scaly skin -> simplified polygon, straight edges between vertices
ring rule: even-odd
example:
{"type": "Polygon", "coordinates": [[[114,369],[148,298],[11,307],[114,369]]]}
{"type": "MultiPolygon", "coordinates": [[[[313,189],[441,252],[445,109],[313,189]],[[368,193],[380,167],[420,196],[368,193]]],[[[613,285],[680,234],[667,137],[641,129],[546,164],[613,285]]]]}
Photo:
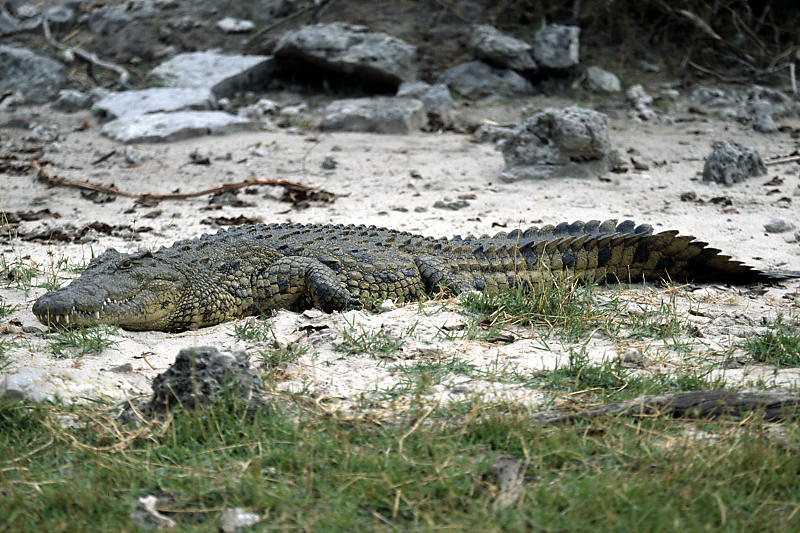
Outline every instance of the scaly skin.
{"type": "Polygon", "coordinates": [[[360,226],[280,224],[243,226],[192,240],[184,240],[151,253],[121,254],[112,249],[91,261],[85,272],[68,286],[39,297],[32,310],[43,324],[83,326],[95,323],[110,323],[132,330],[178,331],[212,325],[226,320],[280,308],[303,309],[315,306],[327,312],[361,307],[362,302],[390,299],[407,302],[419,299],[423,294],[443,289],[453,294],[468,290],[492,290],[540,280],[545,276],[573,273],[588,279],[634,281],[662,279],[748,283],[768,280],[774,276],[750,268],[689,237],[670,231],[654,234],[650,226],[613,221],[564,224],[488,236],[445,239],[433,239],[382,228],[360,226]]]}

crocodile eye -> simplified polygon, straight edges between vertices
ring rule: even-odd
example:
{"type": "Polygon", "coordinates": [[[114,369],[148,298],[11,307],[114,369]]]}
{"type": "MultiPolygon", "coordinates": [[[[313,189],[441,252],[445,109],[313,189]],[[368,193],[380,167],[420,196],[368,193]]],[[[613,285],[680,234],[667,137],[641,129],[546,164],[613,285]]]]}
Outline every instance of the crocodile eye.
{"type": "Polygon", "coordinates": [[[118,266],[119,269],[123,270],[127,270],[131,268],[132,266],[132,261],[129,259],[124,259],[118,266]]]}

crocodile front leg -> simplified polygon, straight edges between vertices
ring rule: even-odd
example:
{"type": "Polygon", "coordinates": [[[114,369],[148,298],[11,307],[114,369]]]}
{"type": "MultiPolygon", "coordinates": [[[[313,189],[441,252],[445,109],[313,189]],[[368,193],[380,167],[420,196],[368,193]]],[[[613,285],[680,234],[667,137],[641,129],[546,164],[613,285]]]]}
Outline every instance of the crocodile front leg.
{"type": "Polygon", "coordinates": [[[253,310],[260,312],[279,308],[300,309],[310,304],[326,312],[360,307],[360,302],[351,295],[344,283],[339,280],[333,270],[316,259],[302,256],[288,256],[279,259],[263,271],[256,273],[252,278],[253,296],[253,310]]]}

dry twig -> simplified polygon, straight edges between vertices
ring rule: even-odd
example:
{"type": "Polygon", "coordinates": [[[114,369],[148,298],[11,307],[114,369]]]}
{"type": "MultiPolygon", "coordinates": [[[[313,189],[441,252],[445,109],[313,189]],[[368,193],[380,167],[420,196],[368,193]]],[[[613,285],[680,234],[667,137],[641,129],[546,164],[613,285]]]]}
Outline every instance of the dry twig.
{"type": "Polygon", "coordinates": [[[313,190],[315,187],[287,180],[273,179],[264,180],[250,179],[235,183],[224,184],[211,188],[193,192],[160,194],[156,193],[135,193],[104,185],[83,181],[70,180],[58,177],[54,175],[40,165],[39,161],[35,160],[29,164],[38,173],[38,178],[52,186],[63,186],[79,188],[86,190],[102,192],[115,195],[133,198],[144,198],[160,200],[171,199],[182,199],[236,190],[250,186],[259,185],[280,186],[291,192],[303,192],[313,190]]]}

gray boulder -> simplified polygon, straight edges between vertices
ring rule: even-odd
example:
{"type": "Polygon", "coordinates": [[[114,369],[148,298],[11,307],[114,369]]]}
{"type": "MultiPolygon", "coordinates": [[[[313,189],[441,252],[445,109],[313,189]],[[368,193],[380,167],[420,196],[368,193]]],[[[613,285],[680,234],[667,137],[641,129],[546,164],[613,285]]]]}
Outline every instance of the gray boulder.
{"type": "Polygon", "coordinates": [[[416,48],[402,40],[384,33],[370,32],[366,27],[339,23],[306,26],[286,33],[277,43],[273,52],[280,66],[296,70],[312,66],[357,77],[362,80],[399,86],[403,81],[414,81],[417,77],[416,48]]]}
{"type": "Polygon", "coordinates": [[[444,124],[449,124],[451,120],[450,112],[453,106],[454,102],[447,85],[439,83],[432,86],[424,82],[405,82],[398,89],[396,96],[400,97],[413,98],[420,100],[424,105],[428,115],[444,124]]]}
{"type": "Polygon", "coordinates": [[[636,85],[629,87],[626,92],[626,96],[634,108],[633,117],[646,121],[655,119],[658,116],[655,110],[651,106],[654,100],[652,96],[649,95],[641,84],[636,84],[636,85]]]}
{"type": "Polygon", "coordinates": [[[51,107],[62,112],[72,113],[80,110],[90,108],[92,101],[92,96],[89,94],[74,90],[67,89],[59,91],[57,98],[53,103],[51,107]]]}
{"type": "Polygon", "coordinates": [[[64,4],[57,5],[44,8],[40,14],[32,4],[26,4],[27,6],[34,7],[35,12],[31,11],[31,17],[21,23],[21,29],[28,31],[36,30],[42,26],[43,19],[46,18],[50,29],[56,31],[64,31],[69,29],[75,20],[75,11],[70,5],[64,4]]]}
{"type": "Polygon", "coordinates": [[[531,83],[513,70],[494,68],[481,61],[471,61],[457,65],[446,70],[440,75],[438,82],[445,84],[451,89],[464,97],[471,99],[478,99],[493,95],[508,96],[527,94],[532,94],[534,89],[531,83]]]}
{"type": "Polygon", "coordinates": [[[780,91],[762,86],[754,85],[742,90],[732,90],[727,92],[720,89],[702,86],[695,89],[690,96],[693,102],[703,111],[707,113],[713,113],[727,119],[751,123],[756,130],[766,133],[771,133],[777,131],[778,127],[775,120],[800,114],[800,104],[780,91]]]}
{"type": "Polygon", "coordinates": [[[592,66],[587,68],[586,75],[587,82],[591,88],[597,91],[607,93],[621,92],[621,84],[619,78],[614,74],[595,66],[592,66]]]}
{"type": "Polygon", "coordinates": [[[180,111],[169,113],[160,112],[119,118],[106,123],[101,130],[102,134],[116,141],[126,143],[152,143],[173,141],[198,136],[212,134],[225,134],[240,131],[257,130],[260,126],[260,122],[237,116],[221,111],[180,111]]]}
{"type": "Polygon", "coordinates": [[[490,25],[473,25],[470,30],[470,37],[468,43],[468,50],[473,57],[496,67],[510,69],[526,73],[536,73],[538,67],[532,56],[533,47],[528,43],[505,34],[490,25]]]}
{"type": "Polygon", "coordinates": [[[576,26],[570,26],[551,24],[542,27],[535,33],[533,55],[538,64],[542,68],[559,71],[567,70],[579,64],[579,40],[580,28],[576,26]]]}
{"type": "Polygon", "coordinates": [[[425,125],[427,120],[424,104],[419,100],[409,98],[391,97],[373,97],[369,98],[345,99],[332,102],[326,109],[326,114],[319,126],[322,131],[342,131],[384,133],[391,134],[405,134],[418,130],[425,125]]]}
{"type": "Polygon", "coordinates": [[[194,52],[176,55],[153,69],[148,76],[154,81],[168,87],[210,89],[217,98],[230,96],[239,91],[260,88],[267,83],[274,69],[273,57],[250,55],[230,55],[211,52],[194,52]]]}
{"type": "Polygon", "coordinates": [[[193,409],[208,405],[224,397],[238,397],[248,402],[250,409],[255,410],[264,406],[263,393],[263,384],[257,373],[251,368],[247,356],[243,351],[230,354],[221,353],[215,347],[199,347],[180,350],[174,363],[164,372],[156,377],[152,382],[153,395],[146,409],[147,414],[163,413],[171,408],[181,406],[187,409],[193,409]]]}
{"type": "Polygon", "coordinates": [[[516,136],[517,129],[517,125],[507,125],[483,124],[472,133],[477,141],[497,144],[499,148],[507,141],[516,136]]]}
{"type": "Polygon", "coordinates": [[[145,18],[157,14],[157,11],[152,2],[131,2],[124,5],[112,6],[106,5],[93,10],[90,14],[88,20],[88,26],[91,32],[100,35],[111,35],[117,33],[133,21],[145,18]]]}
{"type": "Polygon", "coordinates": [[[756,150],[745,147],[731,140],[716,145],[710,155],[706,158],[703,173],[703,180],[721,183],[727,185],[745,180],[751,177],[765,175],[767,170],[760,155],[756,150]]]}
{"type": "Polygon", "coordinates": [[[23,103],[45,103],[51,100],[67,82],[66,67],[58,61],[46,57],[40,56],[25,48],[19,47],[0,45],[0,94],[7,92],[19,93],[23,103]]]}
{"type": "Polygon", "coordinates": [[[17,32],[20,28],[19,22],[6,10],[4,2],[0,6],[0,37],[17,32]]]}
{"type": "Polygon", "coordinates": [[[545,178],[563,176],[586,176],[602,174],[608,170],[608,157],[610,150],[610,140],[608,136],[607,116],[598,112],[578,107],[571,107],[563,109],[547,109],[531,116],[518,126],[512,137],[506,139],[501,147],[506,165],[502,175],[503,179],[509,181],[532,178],[545,178]]]}
{"type": "Polygon", "coordinates": [[[225,17],[216,23],[217,28],[226,33],[246,33],[252,31],[255,27],[255,23],[249,20],[243,19],[238,19],[230,17],[225,17]]]}
{"type": "Polygon", "coordinates": [[[191,109],[200,110],[209,110],[213,108],[215,101],[213,94],[208,88],[149,88],[151,89],[134,90],[112,93],[99,100],[94,106],[95,111],[106,116],[113,118],[132,116],[161,111],[165,112],[191,109]]]}

